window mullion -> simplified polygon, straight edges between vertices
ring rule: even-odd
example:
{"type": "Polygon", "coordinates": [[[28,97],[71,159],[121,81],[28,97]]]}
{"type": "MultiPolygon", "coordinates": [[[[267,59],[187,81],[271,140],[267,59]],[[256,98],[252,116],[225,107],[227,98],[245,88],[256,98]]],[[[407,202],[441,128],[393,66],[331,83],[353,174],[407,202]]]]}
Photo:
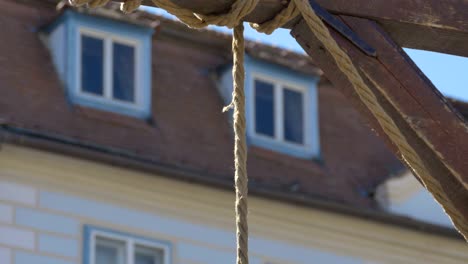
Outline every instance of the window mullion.
{"type": "Polygon", "coordinates": [[[275,86],[275,108],[274,106],[275,112],[275,121],[276,119],[275,126],[275,131],[276,139],[280,141],[284,141],[284,124],[283,126],[284,120],[283,97],[282,86],[278,83],[276,83],[275,86]]]}
{"type": "Polygon", "coordinates": [[[127,259],[125,264],[134,264],[134,240],[132,239],[128,239],[126,245],[127,243],[127,252],[126,259],[127,259]]]}
{"type": "Polygon", "coordinates": [[[104,96],[107,98],[112,99],[112,92],[113,80],[112,76],[113,68],[113,50],[112,39],[108,37],[106,38],[105,39],[105,45],[104,66],[104,96]]]}

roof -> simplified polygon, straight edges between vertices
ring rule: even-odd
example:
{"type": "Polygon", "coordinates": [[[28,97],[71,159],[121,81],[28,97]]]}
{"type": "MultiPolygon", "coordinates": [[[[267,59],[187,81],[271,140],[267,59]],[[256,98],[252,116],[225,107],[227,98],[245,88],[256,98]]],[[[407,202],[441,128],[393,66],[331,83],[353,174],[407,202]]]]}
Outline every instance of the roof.
{"type": "MultiPolygon", "coordinates": [[[[230,55],[230,47],[232,39],[232,35],[214,30],[202,29],[195,30],[189,28],[178,21],[165,17],[141,10],[137,10],[130,14],[125,14],[119,11],[120,6],[115,3],[108,4],[105,8],[92,9],[84,7],[71,7],[67,0],[59,2],[57,6],[57,17],[64,11],[68,9],[72,9],[80,13],[121,21],[141,26],[153,28],[158,27],[165,34],[175,37],[183,35],[184,38],[187,39],[224,50],[229,57],[230,55]]],[[[312,60],[309,56],[285,49],[268,45],[255,41],[247,40],[245,43],[245,49],[247,54],[253,57],[274,63],[302,73],[316,75],[323,75],[322,71],[314,65],[312,60]]],[[[45,1],[56,3],[58,1],[46,0],[45,1]]]]}
{"type": "MultiPolygon", "coordinates": [[[[102,10],[87,11],[81,8],[77,11],[127,21],[140,21],[142,26],[153,26],[156,20],[159,24],[157,33],[153,36],[152,87],[152,119],[141,120],[70,104],[55,70],[48,50],[41,42],[37,29],[55,20],[61,14],[50,1],[25,0],[19,1],[7,0],[0,3],[2,10],[3,40],[0,44],[0,61],[9,63],[0,72],[0,122],[1,134],[4,141],[40,148],[82,158],[96,160],[118,166],[128,167],[164,175],[168,177],[226,188],[231,188],[233,184],[233,143],[232,132],[227,115],[222,113],[223,101],[218,93],[215,82],[204,70],[216,68],[230,62],[230,36],[210,30],[194,31],[174,21],[140,11],[129,17],[123,17],[112,7],[102,10]]],[[[380,211],[373,197],[376,187],[382,182],[403,170],[403,166],[369,128],[337,88],[323,81],[318,89],[321,151],[321,160],[303,160],[256,147],[249,147],[248,167],[251,193],[271,197],[292,203],[313,205],[322,208],[338,208],[342,211],[354,211],[366,218],[372,215],[387,219],[393,218],[380,211]]],[[[310,74],[321,74],[308,56],[253,42],[246,45],[251,56],[310,74]]]]}

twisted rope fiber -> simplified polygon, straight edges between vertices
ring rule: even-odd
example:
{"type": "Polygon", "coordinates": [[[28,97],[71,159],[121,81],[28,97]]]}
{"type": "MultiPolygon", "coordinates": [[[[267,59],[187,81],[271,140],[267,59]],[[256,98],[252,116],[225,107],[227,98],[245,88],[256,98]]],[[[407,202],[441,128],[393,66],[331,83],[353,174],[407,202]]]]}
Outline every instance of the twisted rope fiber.
{"type": "Polygon", "coordinates": [[[244,71],[244,39],[243,35],[244,27],[242,23],[234,27],[232,45],[233,55],[233,77],[234,81],[233,86],[232,103],[223,109],[224,112],[233,107],[234,128],[235,142],[234,146],[235,160],[235,175],[236,197],[236,221],[237,231],[236,235],[238,248],[237,253],[237,263],[248,264],[248,230],[247,217],[248,213],[247,198],[248,193],[247,160],[247,148],[245,136],[246,132],[245,107],[244,81],[245,77],[244,71]]]}

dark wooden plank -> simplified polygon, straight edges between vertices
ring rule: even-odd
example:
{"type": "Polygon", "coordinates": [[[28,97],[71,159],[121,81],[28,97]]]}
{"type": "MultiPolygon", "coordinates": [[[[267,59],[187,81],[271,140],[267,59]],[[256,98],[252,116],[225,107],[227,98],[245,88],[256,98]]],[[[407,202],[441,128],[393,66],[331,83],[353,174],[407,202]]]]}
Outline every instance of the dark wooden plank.
{"type": "MultiPolygon", "coordinates": [[[[379,56],[378,60],[367,56],[340,35],[333,33],[334,37],[340,45],[348,54],[357,66],[371,76],[386,92],[390,91],[392,95],[392,100],[396,100],[397,104],[389,100],[379,89],[368,81],[368,85],[379,98],[380,103],[393,119],[413,148],[424,161],[424,166],[431,171],[431,175],[424,175],[419,172],[415,172],[423,181],[431,180],[437,182],[443,197],[437,197],[439,201],[445,205],[456,209],[449,214],[458,221],[463,218],[468,220],[468,206],[466,202],[468,198],[468,192],[465,186],[443,163],[438,152],[433,149],[433,145],[424,140],[428,137],[432,139],[436,138],[439,147],[452,158],[452,144],[444,145],[439,143],[455,141],[449,134],[445,133],[446,129],[440,128],[453,120],[456,124],[452,125],[457,131],[460,124],[457,115],[446,109],[440,109],[440,105],[445,105],[436,94],[429,95],[434,91],[432,85],[428,84],[414,66],[403,58],[400,50],[395,49],[395,45],[388,43],[388,37],[374,22],[361,18],[358,25],[367,30],[366,36],[368,41],[371,35],[382,42],[370,42],[377,49],[379,56]],[[428,111],[424,107],[428,106],[420,102],[417,97],[413,97],[407,90],[404,84],[414,84],[423,90],[427,90],[424,95],[431,97],[424,99],[424,103],[434,101],[430,107],[435,107],[442,113],[434,113],[434,110],[428,111]],[[426,127],[414,127],[415,122],[410,122],[403,116],[401,110],[418,120],[427,121],[426,127]],[[395,63],[395,67],[402,67],[401,71],[397,74],[392,71],[399,71],[394,68],[389,69],[380,60],[390,63],[395,63]],[[451,119],[440,123],[433,118],[446,115],[451,119]],[[428,115],[432,112],[434,116],[428,115]],[[421,137],[421,133],[426,136],[421,137]]],[[[322,45],[313,35],[302,20],[292,29],[292,34],[308,54],[312,56],[316,64],[324,71],[326,76],[337,86],[341,88],[346,95],[354,97],[353,102],[360,101],[359,97],[349,90],[354,90],[336,65],[334,61],[322,45]]],[[[381,130],[379,125],[369,111],[362,111],[362,104],[357,103],[358,107],[371,121],[374,127],[381,130]]],[[[463,170],[468,169],[463,167],[464,163],[457,159],[448,161],[455,162],[463,170]]],[[[400,158],[405,160],[392,144],[391,147],[400,158]]],[[[458,147],[465,154],[466,149],[458,147]]],[[[346,20],[349,24],[349,20],[358,18],[347,18],[346,20]]],[[[437,193],[435,189],[430,192],[437,193]]],[[[352,27],[357,26],[350,23],[352,27]]]]}
{"type": "MultiPolygon", "coordinates": [[[[358,53],[352,55],[357,59],[356,63],[365,71],[375,77],[386,95],[413,129],[418,133],[420,137],[436,151],[441,159],[451,168],[459,174],[459,180],[468,186],[468,160],[465,158],[468,154],[468,130],[463,118],[458,115],[449,107],[444,98],[401,48],[394,43],[379,26],[364,19],[348,17],[342,17],[347,24],[373,46],[378,48],[379,58],[375,59],[358,53]],[[375,67],[378,62],[383,67],[375,67]]],[[[349,54],[354,51],[348,49],[349,54]]]]}
{"type": "MultiPolygon", "coordinates": [[[[206,14],[213,14],[226,12],[230,7],[235,0],[170,0],[174,3],[181,7],[192,10],[197,13],[206,14]]],[[[282,9],[288,5],[289,1],[285,0],[260,0],[256,7],[254,11],[245,18],[245,21],[258,23],[267,21],[270,19],[282,9]]],[[[155,6],[151,0],[143,0],[143,4],[150,6],[155,6]]],[[[126,0],[115,0],[113,1],[121,2],[126,0]]]]}
{"type": "MultiPolygon", "coordinates": [[[[468,57],[468,17],[468,0],[372,0],[315,0],[331,13],[371,19],[381,24],[390,35],[400,46],[419,49],[429,50],[468,57]]],[[[178,5],[204,14],[225,12],[230,6],[234,0],[171,0],[178,5]]],[[[246,21],[260,23],[271,18],[290,1],[284,0],[260,0],[255,10],[246,17],[246,21]]],[[[145,4],[152,5],[151,0],[145,0],[145,4]]],[[[289,23],[285,26],[289,28],[295,23],[289,23]]]]}

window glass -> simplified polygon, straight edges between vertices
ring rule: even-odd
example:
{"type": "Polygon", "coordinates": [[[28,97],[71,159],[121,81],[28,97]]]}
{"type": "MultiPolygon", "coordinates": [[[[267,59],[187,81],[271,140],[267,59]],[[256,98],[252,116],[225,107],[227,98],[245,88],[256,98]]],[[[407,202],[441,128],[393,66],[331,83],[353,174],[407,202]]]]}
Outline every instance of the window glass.
{"type": "Polygon", "coordinates": [[[303,144],[303,133],[304,129],[303,112],[303,98],[302,93],[289,89],[285,88],[283,91],[283,96],[284,130],[284,139],[287,141],[300,144],[303,144]]]}
{"type": "Polygon", "coordinates": [[[255,80],[255,130],[257,133],[273,137],[275,136],[274,103],[274,86],[270,83],[258,80],[255,80]]]}
{"type": "Polygon", "coordinates": [[[95,264],[125,264],[125,244],[124,242],[103,238],[98,237],[96,240],[95,261],[95,264]]]}
{"type": "Polygon", "coordinates": [[[104,40],[84,35],[82,35],[81,38],[81,87],[82,91],[93,94],[98,95],[103,95],[103,76],[104,68],[103,70],[104,46],[104,40]]]}
{"type": "Polygon", "coordinates": [[[134,102],[135,98],[135,52],[134,47],[127,45],[115,42],[113,45],[113,98],[124,101],[130,102],[134,102]]]}
{"type": "Polygon", "coordinates": [[[141,246],[137,246],[135,249],[135,264],[163,264],[163,252],[162,250],[154,249],[146,247],[141,246]]]}

